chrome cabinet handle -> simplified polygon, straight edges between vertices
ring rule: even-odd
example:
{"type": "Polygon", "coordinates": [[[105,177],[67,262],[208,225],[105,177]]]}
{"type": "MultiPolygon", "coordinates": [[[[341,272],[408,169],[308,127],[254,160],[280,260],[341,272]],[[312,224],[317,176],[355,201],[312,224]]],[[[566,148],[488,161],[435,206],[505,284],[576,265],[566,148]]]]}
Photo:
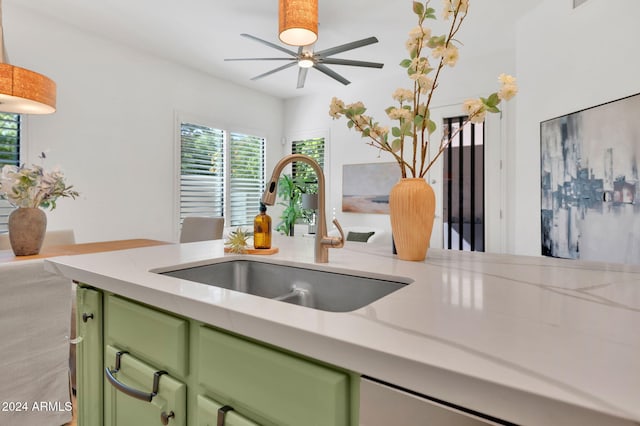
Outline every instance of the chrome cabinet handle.
{"type": "Polygon", "coordinates": [[[158,392],[160,376],[168,373],[165,371],[157,371],[154,373],[153,388],[151,393],[145,392],[131,387],[117,380],[114,375],[120,370],[120,362],[122,355],[129,353],[126,351],[120,351],[116,353],[116,365],[114,371],[105,366],[105,375],[108,381],[118,390],[125,394],[137,399],[148,402],[151,402],[154,396],[156,396],[158,392]]]}
{"type": "Polygon", "coordinates": [[[227,412],[233,410],[233,407],[229,406],[230,405],[226,405],[218,409],[217,416],[217,426],[224,426],[227,412]]]}
{"type": "Polygon", "coordinates": [[[84,323],[88,322],[89,319],[94,319],[94,315],[93,313],[87,314],[88,313],[83,313],[82,316],[82,320],[84,323]]]}

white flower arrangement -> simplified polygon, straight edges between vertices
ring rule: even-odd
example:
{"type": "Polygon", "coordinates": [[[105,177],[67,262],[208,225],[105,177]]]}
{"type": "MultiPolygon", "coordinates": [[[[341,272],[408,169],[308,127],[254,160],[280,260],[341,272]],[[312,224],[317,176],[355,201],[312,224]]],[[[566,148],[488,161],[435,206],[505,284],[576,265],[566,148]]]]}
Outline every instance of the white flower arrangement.
{"type": "Polygon", "coordinates": [[[7,200],[16,207],[23,208],[50,208],[52,211],[56,206],[56,200],[60,197],[70,197],[74,199],[80,194],[77,191],[73,190],[73,186],[66,186],[63,173],[57,169],[46,173],[41,166],[33,165],[29,168],[24,165],[21,166],[5,165],[0,174],[0,197],[7,200]]]}
{"type": "Polygon", "coordinates": [[[348,119],[347,126],[370,140],[366,144],[390,153],[400,166],[402,177],[423,177],[449,144],[468,122],[477,123],[483,122],[487,112],[496,113],[501,112],[497,107],[502,100],[508,101],[517,93],[516,79],[510,75],[500,74],[501,89],[485,98],[470,99],[464,102],[463,109],[467,116],[465,123],[452,135],[444,135],[440,142],[437,154],[428,162],[427,154],[431,136],[436,129],[436,123],[430,119],[430,105],[442,70],[445,66],[454,67],[459,59],[458,41],[455,37],[468,13],[469,0],[444,0],[443,18],[451,21],[448,33],[443,35],[432,35],[431,29],[424,26],[425,19],[436,19],[435,9],[429,7],[430,0],[424,3],[413,1],[413,11],[418,17],[418,26],[410,30],[406,47],[410,57],[399,64],[406,69],[414,89],[399,88],[391,95],[400,106],[390,106],[385,111],[389,119],[399,121],[398,125],[391,128],[381,126],[372,117],[365,115],[366,109],[362,101],[346,105],[342,100],[334,97],[331,102],[329,113],[335,120],[343,116],[348,119]],[[431,65],[429,56],[438,61],[436,65],[431,65]],[[407,140],[411,141],[410,146],[404,146],[407,140]]]}

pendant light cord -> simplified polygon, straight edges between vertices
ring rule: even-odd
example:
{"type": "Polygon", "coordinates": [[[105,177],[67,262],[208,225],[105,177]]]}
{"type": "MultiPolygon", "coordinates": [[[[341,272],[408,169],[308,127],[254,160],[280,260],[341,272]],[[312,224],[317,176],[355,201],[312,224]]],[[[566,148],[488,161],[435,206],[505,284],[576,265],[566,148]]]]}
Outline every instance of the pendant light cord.
{"type": "Polygon", "coordinates": [[[3,63],[8,63],[8,56],[6,52],[6,48],[4,40],[3,15],[2,17],[2,0],[0,0],[0,62],[3,63]]]}

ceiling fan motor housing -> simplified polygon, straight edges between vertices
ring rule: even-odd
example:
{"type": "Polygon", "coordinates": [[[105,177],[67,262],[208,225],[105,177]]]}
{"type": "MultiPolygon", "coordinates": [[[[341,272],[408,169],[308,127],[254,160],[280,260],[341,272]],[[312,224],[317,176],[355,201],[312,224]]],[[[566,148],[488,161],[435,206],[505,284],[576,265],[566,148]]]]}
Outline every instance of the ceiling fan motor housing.
{"type": "Polygon", "coordinates": [[[283,65],[254,77],[250,80],[257,80],[294,66],[298,64],[298,79],[297,88],[303,88],[305,83],[308,70],[312,68],[345,85],[351,82],[325,65],[342,65],[375,68],[382,68],[384,64],[380,63],[331,57],[331,56],[358,48],[370,45],[379,41],[376,37],[370,37],[322,50],[314,52],[311,46],[299,46],[297,52],[279,45],[249,34],[242,33],[241,36],[248,38],[282,52],[288,55],[288,57],[250,58],[228,58],[224,61],[249,61],[253,60],[268,61],[283,61],[288,62],[283,65]]]}

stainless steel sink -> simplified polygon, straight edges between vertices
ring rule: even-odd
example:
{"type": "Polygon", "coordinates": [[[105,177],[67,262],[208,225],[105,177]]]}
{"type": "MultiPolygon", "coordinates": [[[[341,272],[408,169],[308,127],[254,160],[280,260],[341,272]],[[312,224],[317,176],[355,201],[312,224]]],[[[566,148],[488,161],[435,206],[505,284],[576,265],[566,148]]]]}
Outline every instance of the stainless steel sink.
{"type": "Polygon", "coordinates": [[[412,280],[389,276],[368,276],[354,275],[340,271],[320,270],[248,260],[230,260],[214,264],[164,272],[161,274],[281,301],[321,310],[335,312],[345,312],[352,311],[367,305],[409,284],[412,280]]]}

